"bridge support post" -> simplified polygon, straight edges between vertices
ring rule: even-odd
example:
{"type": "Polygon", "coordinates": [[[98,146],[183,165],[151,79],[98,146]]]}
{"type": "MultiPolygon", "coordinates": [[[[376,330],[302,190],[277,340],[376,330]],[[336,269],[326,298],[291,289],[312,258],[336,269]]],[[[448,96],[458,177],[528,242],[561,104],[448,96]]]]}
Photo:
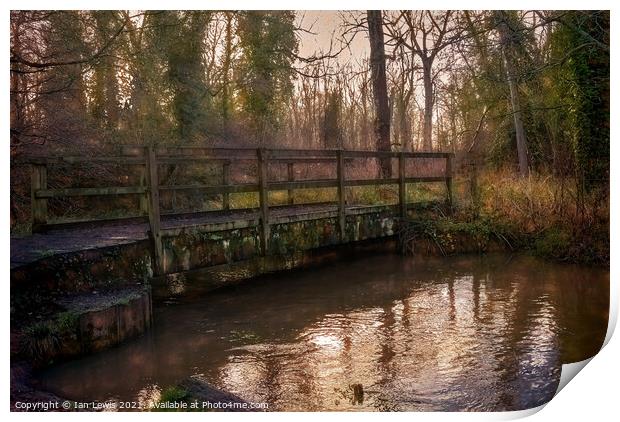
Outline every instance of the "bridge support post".
{"type": "Polygon", "coordinates": [[[31,170],[31,229],[33,233],[36,233],[44,231],[47,224],[47,199],[37,197],[37,191],[40,190],[47,189],[47,168],[45,164],[33,164],[31,170]]]}
{"type": "Polygon", "coordinates": [[[268,150],[261,148],[257,149],[258,165],[259,193],[260,221],[260,231],[261,251],[263,256],[267,255],[268,251],[270,231],[269,224],[268,188],[268,150]]]}
{"type": "MultiPolygon", "coordinates": [[[[230,182],[230,162],[226,161],[228,162],[224,162],[222,169],[222,183],[224,186],[228,186],[230,182]]],[[[222,194],[222,206],[224,210],[230,210],[230,193],[226,192],[222,194]]]]}
{"type": "Polygon", "coordinates": [[[446,163],[445,176],[446,180],[447,198],[447,203],[450,211],[452,211],[453,205],[453,198],[452,175],[452,160],[453,154],[446,154],[446,163]]]}
{"type": "MultiPolygon", "coordinates": [[[[289,162],[288,164],[287,162],[287,178],[288,182],[293,182],[294,180],[294,164],[293,162],[289,162]]],[[[288,204],[293,206],[294,202],[294,190],[292,189],[288,189],[287,194],[288,200],[288,204]]]]}
{"type": "MultiPolygon", "coordinates": [[[[139,204],[140,214],[145,216],[149,216],[149,195],[148,190],[145,193],[139,197],[139,204]]],[[[148,187],[148,157],[145,157],[145,161],[144,166],[141,166],[139,172],[139,185],[142,187],[148,187]]]]}
{"type": "Polygon", "coordinates": [[[338,186],[337,190],[338,202],[338,220],[340,239],[341,243],[344,243],[346,239],[346,229],[345,188],[345,176],[344,155],[344,151],[341,149],[337,151],[337,168],[338,186]]]}
{"type": "Polygon", "coordinates": [[[400,213],[400,217],[404,219],[407,215],[407,206],[406,183],[406,156],[402,151],[399,155],[399,199],[400,213]]]}
{"type": "Polygon", "coordinates": [[[146,147],[145,155],[147,160],[148,188],[148,194],[149,198],[148,205],[148,209],[150,232],[150,239],[152,244],[154,261],[154,271],[155,275],[160,275],[164,273],[163,256],[163,247],[161,235],[161,229],[159,197],[158,166],[155,151],[152,146],[146,147]]]}

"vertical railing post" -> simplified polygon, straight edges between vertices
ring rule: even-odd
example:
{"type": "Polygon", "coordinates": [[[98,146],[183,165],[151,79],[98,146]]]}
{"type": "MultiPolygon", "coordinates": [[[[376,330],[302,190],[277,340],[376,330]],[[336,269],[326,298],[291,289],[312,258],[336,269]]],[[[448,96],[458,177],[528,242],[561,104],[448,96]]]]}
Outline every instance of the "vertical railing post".
{"type": "Polygon", "coordinates": [[[260,222],[261,226],[260,234],[261,248],[263,256],[267,255],[269,243],[269,237],[270,233],[269,226],[268,186],[268,151],[260,147],[257,151],[258,164],[259,192],[260,222]]]}
{"type": "Polygon", "coordinates": [[[31,229],[33,233],[44,231],[47,223],[47,198],[38,198],[36,193],[40,190],[47,189],[47,168],[46,164],[40,164],[32,164],[31,173],[31,229]]]}
{"type": "Polygon", "coordinates": [[[158,166],[155,151],[152,146],[147,146],[145,153],[147,162],[148,184],[149,199],[148,204],[148,209],[150,232],[150,239],[152,244],[155,263],[154,270],[155,275],[162,275],[165,271],[163,260],[163,245],[161,235],[161,229],[159,195],[158,166]]]}
{"type": "Polygon", "coordinates": [[[345,176],[344,155],[344,151],[341,149],[337,151],[337,168],[338,186],[337,190],[338,202],[338,219],[340,239],[341,243],[344,243],[346,239],[346,228],[345,191],[345,176]]]}
{"type": "Polygon", "coordinates": [[[145,188],[144,194],[139,195],[139,212],[141,216],[148,216],[149,209],[148,176],[148,155],[143,147],[121,145],[119,148],[119,155],[124,156],[137,157],[141,157],[145,160],[141,164],[138,170],[138,182],[139,186],[145,188]]]}
{"type": "Polygon", "coordinates": [[[145,188],[145,193],[139,196],[139,204],[140,214],[144,216],[149,216],[149,203],[148,180],[148,156],[144,156],[144,165],[141,166],[139,170],[139,185],[145,188]]]}
{"type": "MultiPolygon", "coordinates": [[[[225,161],[223,165],[222,179],[222,183],[224,186],[228,186],[230,182],[230,161],[225,161]]],[[[223,204],[222,205],[224,210],[230,210],[230,196],[229,192],[225,192],[222,196],[222,200],[223,204]]]]}
{"type": "Polygon", "coordinates": [[[453,200],[452,177],[452,154],[448,153],[446,156],[446,162],[445,175],[446,181],[447,197],[447,201],[449,209],[452,210],[453,204],[453,200]]]}
{"type": "Polygon", "coordinates": [[[406,182],[406,157],[404,152],[400,152],[399,157],[399,199],[400,213],[400,217],[404,219],[407,215],[407,205],[406,182]]]}
{"type": "MultiPolygon", "coordinates": [[[[288,162],[287,165],[287,181],[289,182],[293,182],[294,180],[294,163],[292,162],[288,162]]],[[[287,193],[288,199],[288,204],[293,206],[294,202],[294,190],[292,189],[288,189],[287,193]]]]}

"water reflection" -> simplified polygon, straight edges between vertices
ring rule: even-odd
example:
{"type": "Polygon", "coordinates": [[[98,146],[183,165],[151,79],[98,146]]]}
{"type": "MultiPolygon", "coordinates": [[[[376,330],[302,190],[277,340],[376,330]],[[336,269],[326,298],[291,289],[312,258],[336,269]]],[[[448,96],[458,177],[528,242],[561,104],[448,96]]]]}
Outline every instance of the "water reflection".
{"type": "Polygon", "coordinates": [[[53,368],[40,376],[40,386],[70,398],[84,400],[117,398],[149,401],[156,390],[199,372],[215,385],[253,402],[268,402],[270,410],[511,410],[536,406],[550,400],[559,381],[561,364],[589,358],[600,348],[606,331],[609,277],[606,270],[549,264],[527,257],[496,256],[414,260],[387,255],[335,265],[317,270],[280,275],[196,299],[156,309],[155,327],[151,334],[114,350],[53,368]],[[353,403],[354,384],[363,385],[364,403],[353,403]]]}

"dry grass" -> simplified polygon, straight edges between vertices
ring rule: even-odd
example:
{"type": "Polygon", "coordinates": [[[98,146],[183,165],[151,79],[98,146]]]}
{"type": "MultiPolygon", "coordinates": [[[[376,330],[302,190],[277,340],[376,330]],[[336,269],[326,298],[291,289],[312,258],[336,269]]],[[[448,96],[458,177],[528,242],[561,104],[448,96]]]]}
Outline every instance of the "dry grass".
{"type": "Polygon", "coordinates": [[[609,198],[607,189],[594,190],[580,197],[575,179],[559,179],[549,175],[532,173],[528,178],[522,178],[508,171],[486,171],[477,176],[477,190],[472,188],[471,180],[468,176],[461,177],[457,180],[455,192],[457,203],[464,213],[490,219],[498,224],[511,227],[511,231],[523,239],[534,249],[542,255],[563,260],[594,262],[607,262],[609,258],[609,198]]]}

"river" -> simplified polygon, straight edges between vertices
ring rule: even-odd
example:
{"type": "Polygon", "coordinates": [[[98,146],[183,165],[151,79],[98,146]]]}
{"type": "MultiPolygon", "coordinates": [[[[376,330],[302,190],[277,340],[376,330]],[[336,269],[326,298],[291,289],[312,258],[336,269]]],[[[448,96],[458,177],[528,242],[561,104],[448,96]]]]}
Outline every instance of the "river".
{"type": "MultiPolygon", "coordinates": [[[[600,348],[606,333],[609,298],[609,272],[603,269],[552,263],[524,255],[493,254],[486,256],[471,255],[442,258],[415,258],[392,255],[370,256],[309,270],[280,273],[196,297],[176,298],[154,305],[154,328],[145,336],[105,352],[49,368],[34,378],[37,387],[71,399],[84,401],[117,399],[145,404],[156,399],[161,390],[197,373],[213,385],[253,402],[267,403],[270,410],[387,410],[410,411],[513,410],[535,407],[550,400],[558,385],[562,363],[574,362],[593,356],[600,348]],[[364,391],[363,402],[353,400],[353,386],[360,383],[364,391]]],[[[200,274],[190,274],[186,283],[199,282],[200,274]]]]}

